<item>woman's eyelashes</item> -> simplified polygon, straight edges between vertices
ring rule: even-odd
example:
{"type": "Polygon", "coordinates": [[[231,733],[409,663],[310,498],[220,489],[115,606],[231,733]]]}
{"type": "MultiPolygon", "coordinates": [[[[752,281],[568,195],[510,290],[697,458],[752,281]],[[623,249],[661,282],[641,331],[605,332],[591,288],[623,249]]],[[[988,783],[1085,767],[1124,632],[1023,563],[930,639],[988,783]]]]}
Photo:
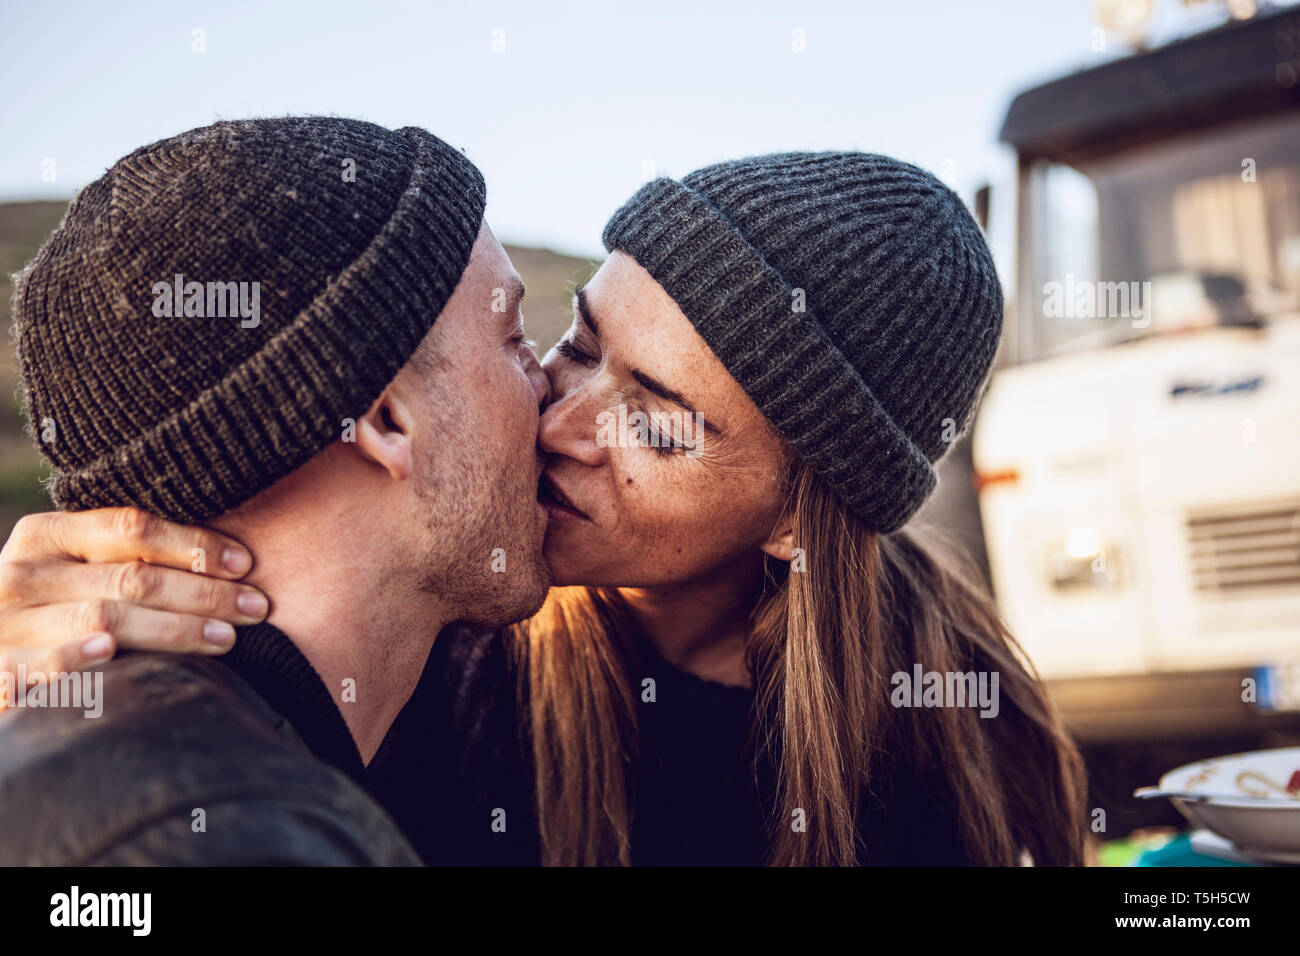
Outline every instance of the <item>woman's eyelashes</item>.
{"type": "Polygon", "coordinates": [[[686,446],[669,442],[661,445],[657,444],[651,446],[653,450],[659,457],[668,458],[677,456],[686,446]]]}
{"type": "Polygon", "coordinates": [[[570,338],[565,338],[558,342],[555,347],[557,352],[562,356],[581,365],[590,367],[598,363],[598,358],[578,349],[570,338]]]}
{"type": "Polygon", "coordinates": [[[665,458],[676,456],[691,449],[693,445],[684,441],[681,425],[672,422],[672,416],[664,413],[652,413],[642,410],[641,414],[646,422],[647,445],[658,455],[665,458]]]}

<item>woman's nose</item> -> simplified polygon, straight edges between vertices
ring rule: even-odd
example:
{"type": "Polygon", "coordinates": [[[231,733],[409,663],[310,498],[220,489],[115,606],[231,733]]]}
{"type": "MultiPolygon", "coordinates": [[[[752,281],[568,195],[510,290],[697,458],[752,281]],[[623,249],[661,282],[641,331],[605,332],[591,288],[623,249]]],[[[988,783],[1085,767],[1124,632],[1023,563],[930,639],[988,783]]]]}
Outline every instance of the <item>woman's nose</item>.
{"type": "Polygon", "coordinates": [[[566,456],[590,467],[598,467],[606,461],[607,451],[597,440],[596,414],[590,401],[583,398],[583,389],[578,389],[554,395],[554,400],[544,408],[539,424],[538,445],[545,453],[566,456]]]}

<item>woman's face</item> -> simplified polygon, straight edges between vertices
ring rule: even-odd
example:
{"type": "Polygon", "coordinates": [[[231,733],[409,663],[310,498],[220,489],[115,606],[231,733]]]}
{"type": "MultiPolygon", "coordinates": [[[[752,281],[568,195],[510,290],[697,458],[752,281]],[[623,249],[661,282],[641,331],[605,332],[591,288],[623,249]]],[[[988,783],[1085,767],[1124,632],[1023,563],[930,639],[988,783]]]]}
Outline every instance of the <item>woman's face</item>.
{"type": "Polygon", "coordinates": [[[541,497],[551,513],[545,552],[556,585],[652,587],[691,581],[764,547],[780,554],[782,478],[789,460],[788,449],[665,291],[633,258],[615,251],[575,298],[574,324],[542,361],[552,383],[552,400],[540,419],[539,443],[548,458],[541,497]]]}

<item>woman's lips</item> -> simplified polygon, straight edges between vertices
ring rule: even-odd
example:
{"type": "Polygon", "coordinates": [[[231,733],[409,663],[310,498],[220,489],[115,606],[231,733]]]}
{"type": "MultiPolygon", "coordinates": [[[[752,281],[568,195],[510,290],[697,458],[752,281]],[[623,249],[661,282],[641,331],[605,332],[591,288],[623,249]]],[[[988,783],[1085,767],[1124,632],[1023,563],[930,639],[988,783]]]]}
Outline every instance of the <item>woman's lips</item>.
{"type": "Polygon", "coordinates": [[[538,493],[538,500],[547,511],[552,521],[590,521],[589,516],[576,507],[573,503],[555,483],[543,474],[539,482],[538,493]]]}

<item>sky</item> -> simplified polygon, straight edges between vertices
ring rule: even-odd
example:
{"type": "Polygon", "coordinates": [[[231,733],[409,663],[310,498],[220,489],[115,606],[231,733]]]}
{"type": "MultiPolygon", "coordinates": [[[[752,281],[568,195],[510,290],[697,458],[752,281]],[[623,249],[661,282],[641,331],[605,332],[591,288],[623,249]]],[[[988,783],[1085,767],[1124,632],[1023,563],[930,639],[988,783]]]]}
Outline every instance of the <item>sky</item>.
{"type": "MultiPolygon", "coordinates": [[[[0,200],[69,197],[126,153],[146,143],[220,119],[310,113],[358,117],[392,127],[420,125],[468,152],[488,180],[488,220],[501,240],[600,257],[600,232],[608,216],[650,175],[679,175],[718,160],[780,150],[856,149],[887,153],[935,171],[969,201],[978,184],[994,183],[995,254],[1007,258],[1014,157],[996,138],[1007,106],[1018,90],[1128,52],[1113,36],[1100,51],[1092,0],[957,0],[925,2],[746,0],[742,2],[413,2],[321,0],[313,3],[57,2],[4,1],[0,8],[0,200]]],[[[1164,0],[1155,31],[1176,32],[1225,19],[1214,5],[1189,19],[1164,0]]]]}

